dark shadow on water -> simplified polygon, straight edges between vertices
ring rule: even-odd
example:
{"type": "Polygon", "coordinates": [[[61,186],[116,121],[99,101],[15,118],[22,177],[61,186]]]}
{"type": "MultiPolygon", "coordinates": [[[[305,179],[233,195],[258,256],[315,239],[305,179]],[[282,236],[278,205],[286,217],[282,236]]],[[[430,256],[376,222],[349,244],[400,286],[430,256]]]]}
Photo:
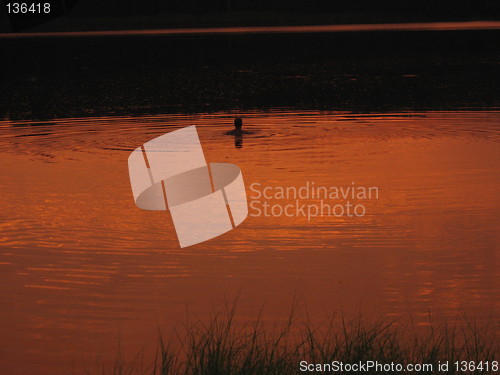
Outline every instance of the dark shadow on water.
{"type": "Polygon", "coordinates": [[[242,148],[243,146],[243,138],[241,134],[239,135],[235,135],[234,138],[234,142],[235,148],[242,148]]]}
{"type": "MultiPolygon", "coordinates": [[[[211,35],[168,37],[37,38],[18,40],[0,39],[0,49],[10,52],[0,64],[0,90],[6,94],[0,102],[0,118],[35,120],[88,116],[210,112],[230,110],[263,110],[279,108],[306,110],[348,111],[357,113],[434,110],[486,109],[500,106],[500,93],[498,88],[500,53],[496,43],[500,36],[498,29],[477,31],[425,31],[267,35],[211,35]]],[[[243,143],[235,138],[235,146],[243,143]]]]}

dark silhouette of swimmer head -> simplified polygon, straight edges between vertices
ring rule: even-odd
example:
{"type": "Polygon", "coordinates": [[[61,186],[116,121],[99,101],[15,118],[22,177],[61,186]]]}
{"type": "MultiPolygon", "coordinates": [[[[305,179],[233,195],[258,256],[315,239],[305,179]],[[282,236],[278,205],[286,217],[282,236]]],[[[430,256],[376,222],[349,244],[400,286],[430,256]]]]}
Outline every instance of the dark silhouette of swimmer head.
{"type": "Polygon", "coordinates": [[[225,133],[226,135],[230,135],[235,137],[235,145],[238,149],[242,147],[243,137],[245,135],[253,134],[253,132],[249,131],[242,130],[243,122],[241,117],[236,117],[234,120],[234,129],[225,133]]]}
{"type": "Polygon", "coordinates": [[[234,124],[236,132],[237,131],[241,131],[242,129],[243,121],[242,123],[242,118],[240,117],[236,117],[234,120],[234,124]]]}

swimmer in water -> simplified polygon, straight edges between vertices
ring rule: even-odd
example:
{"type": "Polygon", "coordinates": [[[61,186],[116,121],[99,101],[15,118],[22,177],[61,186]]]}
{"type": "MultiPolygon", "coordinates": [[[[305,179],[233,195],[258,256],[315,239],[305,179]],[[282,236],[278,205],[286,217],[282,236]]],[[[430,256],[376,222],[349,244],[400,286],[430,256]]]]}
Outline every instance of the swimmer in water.
{"type": "Polygon", "coordinates": [[[242,118],[240,117],[238,117],[234,119],[234,127],[236,128],[226,133],[226,135],[232,135],[239,136],[247,134],[252,134],[252,132],[246,131],[242,129],[243,123],[242,118]]]}

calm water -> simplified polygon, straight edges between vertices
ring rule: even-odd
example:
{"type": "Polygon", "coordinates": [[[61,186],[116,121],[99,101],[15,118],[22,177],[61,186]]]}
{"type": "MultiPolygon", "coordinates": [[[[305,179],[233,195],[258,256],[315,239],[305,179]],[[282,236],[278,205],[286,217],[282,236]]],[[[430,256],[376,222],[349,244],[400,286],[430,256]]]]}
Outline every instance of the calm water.
{"type": "Polygon", "coordinates": [[[215,34],[263,34],[314,33],[357,32],[390,31],[416,31],[431,30],[435,31],[478,30],[496,30],[500,29],[500,22],[496,21],[469,21],[465,22],[432,22],[410,23],[372,24],[319,25],[307,26],[266,26],[232,27],[190,28],[153,29],[137,30],[116,30],[94,31],[46,32],[8,33],[0,33],[0,38],[9,38],[54,37],[78,37],[101,36],[147,36],[170,35],[215,34]]]}
{"type": "MultiPolygon", "coordinates": [[[[165,331],[184,321],[186,314],[202,318],[239,294],[240,320],[255,317],[263,305],[265,319],[279,322],[287,316],[294,296],[306,304],[312,317],[320,319],[339,310],[398,318],[411,316],[417,325],[427,325],[429,311],[452,322],[464,310],[483,323],[498,315],[499,288],[498,277],[500,154],[500,112],[432,112],[353,115],[349,113],[319,112],[298,112],[244,113],[246,126],[254,132],[239,139],[224,134],[231,126],[233,113],[194,115],[55,119],[41,123],[0,121],[0,202],[0,286],[3,292],[0,307],[0,372],[7,374],[57,374],[97,367],[116,358],[119,344],[126,353],[134,354],[154,341],[159,327],[165,331]],[[319,186],[378,186],[379,198],[363,201],[367,211],[364,217],[249,217],[238,229],[202,244],[180,250],[169,214],[161,212],[142,211],[134,206],[126,163],[130,150],[162,133],[196,124],[208,162],[228,161],[240,165],[247,188],[253,183],[269,186],[300,187],[310,181],[319,186]]],[[[250,202],[255,194],[247,190],[250,202]]]]}

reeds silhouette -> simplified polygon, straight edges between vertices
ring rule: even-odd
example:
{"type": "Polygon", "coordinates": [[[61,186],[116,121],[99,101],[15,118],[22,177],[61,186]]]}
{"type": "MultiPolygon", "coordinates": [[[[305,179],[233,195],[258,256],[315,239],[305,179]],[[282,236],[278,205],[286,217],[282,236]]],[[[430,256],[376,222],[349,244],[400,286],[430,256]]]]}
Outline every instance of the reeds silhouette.
{"type": "MultiPolygon", "coordinates": [[[[429,326],[424,334],[413,329],[411,320],[405,325],[400,322],[366,319],[359,315],[351,320],[341,313],[318,325],[311,324],[309,317],[300,321],[296,316],[296,304],[292,308],[288,318],[280,327],[266,327],[260,315],[252,324],[235,324],[236,300],[221,313],[213,313],[207,323],[200,320],[190,323],[167,338],[160,334],[156,355],[149,365],[144,364],[144,359],[141,354],[128,362],[119,356],[111,373],[115,375],[171,375],[268,375],[321,373],[327,374],[340,373],[331,371],[317,372],[300,371],[301,360],[311,364],[331,364],[333,360],[351,364],[367,361],[376,361],[380,363],[421,364],[432,364],[432,370],[418,371],[406,371],[405,374],[459,374],[453,363],[457,361],[489,362],[489,369],[471,371],[467,374],[493,374],[491,363],[498,360],[498,320],[493,324],[479,326],[475,321],[464,314],[457,324],[435,323],[429,314],[429,326]],[[448,371],[438,371],[438,363],[449,362],[448,371]]],[[[377,371],[376,374],[391,374],[402,373],[396,371],[377,371]]],[[[351,374],[363,373],[350,371],[351,374]]]]}

